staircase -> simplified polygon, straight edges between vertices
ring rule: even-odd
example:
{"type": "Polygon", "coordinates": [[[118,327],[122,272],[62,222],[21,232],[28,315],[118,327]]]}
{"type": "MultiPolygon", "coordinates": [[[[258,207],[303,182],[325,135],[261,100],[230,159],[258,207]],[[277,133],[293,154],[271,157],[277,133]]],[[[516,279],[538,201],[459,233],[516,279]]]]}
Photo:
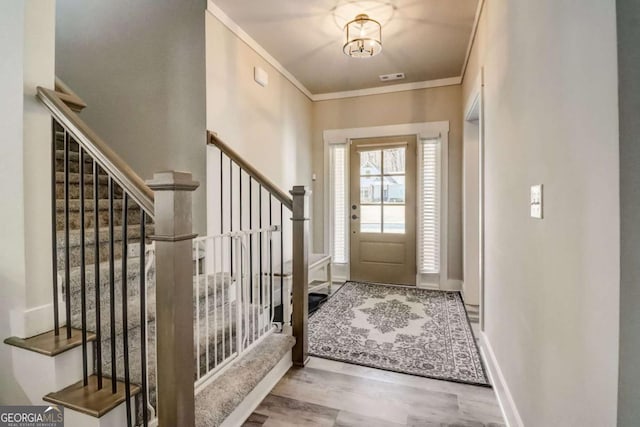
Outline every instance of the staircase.
{"type": "MultiPolygon", "coordinates": [[[[292,364],[292,346],[301,347],[290,334],[291,318],[274,323],[274,311],[276,304],[289,304],[292,289],[277,282],[273,248],[278,239],[280,252],[276,262],[283,266],[283,206],[292,209],[295,203],[247,164],[237,159],[238,168],[260,186],[260,204],[263,189],[270,199],[280,203],[280,223],[265,225],[260,212],[260,226],[243,227],[242,221],[219,234],[196,239],[189,247],[180,243],[194,238],[184,231],[190,230],[190,192],[196,188],[186,173],[158,173],[151,189],[76,116],[85,104],[62,83],[55,91],[39,88],[39,97],[53,115],[52,145],[52,228],[55,238],[52,246],[54,313],[53,330],[30,338],[9,337],[5,343],[14,347],[14,357],[22,357],[45,376],[53,365],[56,379],[32,388],[34,404],[40,400],[66,407],[66,426],[157,425],[233,426],[241,424],[292,364]],[[166,196],[184,203],[173,203],[174,212],[159,211],[157,206],[166,206],[166,196]],[[167,224],[176,228],[168,235],[167,224]],[[182,328],[186,321],[194,328],[182,328]],[[183,295],[191,295],[186,305],[183,295]]],[[[300,282],[294,267],[293,283],[300,282]]],[[[307,295],[305,285],[296,295],[307,295]]],[[[32,376],[26,363],[24,376],[32,376]]],[[[294,324],[294,331],[307,325],[294,324]]]]}

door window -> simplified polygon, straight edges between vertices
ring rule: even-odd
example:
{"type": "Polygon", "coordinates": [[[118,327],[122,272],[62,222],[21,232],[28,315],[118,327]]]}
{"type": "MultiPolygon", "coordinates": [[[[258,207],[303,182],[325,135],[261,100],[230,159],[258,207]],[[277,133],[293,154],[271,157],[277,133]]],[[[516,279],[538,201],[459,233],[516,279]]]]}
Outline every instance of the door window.
{"type": "Polygon", "coordinates": [[[405,214],[406,192],[405,178],[406,147],[397,147],[380,150],[360,151],[360,203],[361,209],[360,232],[368,233],[405,234],[405,214]]]}

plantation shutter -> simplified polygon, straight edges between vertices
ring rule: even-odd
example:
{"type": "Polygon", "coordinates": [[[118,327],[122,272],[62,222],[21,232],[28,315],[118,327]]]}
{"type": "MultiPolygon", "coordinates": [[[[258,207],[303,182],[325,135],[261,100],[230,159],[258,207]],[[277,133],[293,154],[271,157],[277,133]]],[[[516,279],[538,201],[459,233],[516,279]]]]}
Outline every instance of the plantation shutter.
{"type": "Polygon", "coordinates": [[[347,222],[346,218],[347,214],[347,208],[346,193],[347,189],[346,154],[346,145],[332,145],[330,148],[330,176],[331,206],[332,210],[331,214],[332,226],[332,255],[334,263],[347,263],[347,222]]]}
{"type": "Polygon", "coordinates": [[[422,274],[440,274],[440,259],[441,189],[440,177],[441,173],[441,145],[439,139],[421,141],[419,157],[420,161],[419,168],[419,203],[418,207],[419,221],[419,269],[422,274]]]}

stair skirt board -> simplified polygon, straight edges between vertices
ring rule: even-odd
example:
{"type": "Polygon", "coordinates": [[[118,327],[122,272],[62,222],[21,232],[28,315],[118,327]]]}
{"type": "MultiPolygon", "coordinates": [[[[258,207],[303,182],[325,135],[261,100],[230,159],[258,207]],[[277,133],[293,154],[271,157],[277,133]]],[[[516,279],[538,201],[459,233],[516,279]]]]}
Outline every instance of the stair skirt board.
{"type": "Polygon", "coordinates": [[[235,359],[229,368],[213,381],[196,394],[195,405],[196,426],[201,427],[213,427],[228,426],[236,427],[242,424],[283,376],[292,365],[292,350],[295,340],[292,336],[280,334],[270,334],[254,348],[235,359]]]}
{"type": "Polygon", "coordinates": [[[292,366],[292,352],[290,349],[281,359],[278,363],[262,380],[242,402],[222,423],[220,427],[236,427],[242,425],[247,418],[249,417],[292,366]]]}

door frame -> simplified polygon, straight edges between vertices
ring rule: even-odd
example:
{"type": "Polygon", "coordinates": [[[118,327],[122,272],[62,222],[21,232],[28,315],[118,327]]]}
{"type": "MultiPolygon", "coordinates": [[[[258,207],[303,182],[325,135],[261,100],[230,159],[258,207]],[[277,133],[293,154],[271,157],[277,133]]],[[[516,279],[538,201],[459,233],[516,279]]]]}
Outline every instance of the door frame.
{"type": "MultiPolygon", "coordinates": [[[[485,258],[485,149],[485,116],[484,107],[485,103],[484,92],[484,68],[481,67],[479,74],[465,102],[464,117],[465,122],[469,120],[475,109],[478,109],[478,123],[479,127],[478,138],[478,192],[479,248],[479,273],[478,277],[479,281],[479,320],[480,330],[484,332],[485,326],[485,258]]],[[[464,252],[464,242],[465,232],[463,229],[463,254],[464,252]]],[[[463,150],[465,140],[463,134],[463,150]]],[[[463,196],[463,210],[464,208],[464,194],[463,196]]]]}
{"type": "MultiPolygon", "coordinates": [[[[340,129],[332,129],[323,131],[324,149],[324,222],[324,253],[330,253],[333,245],[331,229],[333,229],[331,210],[333,205],[330,182],[329,158],[331,145],[342,144],[348,145],[350,140],[354,139],[406,135],[416,135],[418,144],[424,140],[440,138],[441,148],[441,200],[440,283],[436,284],[423,283],[419,273],[416,279],[416,286],[422,288],[433,288],[445,290],[461,290],[460,281],[448,279],[448,155],[449,121],[414,123],[393,125],[340,129]]],[[[334,277],[341,280],[349,280],[350,265],[348,259],[346,264],[334,264],[334,277]]],[[[346,167],[349,172],[350,165],[349,150],[346,150],[346,167]]],[[[346,191],[347,200],[350,200],[349,187],[346,191]]],[[[344,220],[349,224],[347,215],[344,220]]],[[[417,249],[416,254],[420,253],[417,249]]]]}

